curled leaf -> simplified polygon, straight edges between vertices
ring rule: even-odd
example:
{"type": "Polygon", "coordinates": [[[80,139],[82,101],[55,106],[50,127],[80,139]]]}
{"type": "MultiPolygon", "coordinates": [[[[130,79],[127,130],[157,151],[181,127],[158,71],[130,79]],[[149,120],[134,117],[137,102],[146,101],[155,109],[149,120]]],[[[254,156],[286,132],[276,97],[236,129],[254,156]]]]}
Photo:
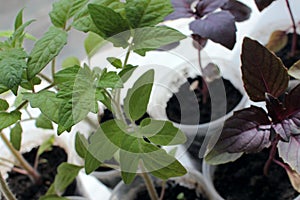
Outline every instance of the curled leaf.
{"type": "Polygon", "coordinates": [[[297,61],[297,62],[293,64],[291,68],[290,68],[288,72],[290,76],[291,76],[297,79],[300,79],[300,60],[297,61]]]}
{"type": "Polygon", "coordinates": [[[296,171],[290,170],[286,170],[287,173],[291,183],[293,187],[296,191],[300,193],[300,173],[299,175],[296,171]]]}
{"type": "Polygon", "coordinates": [[[277,52],[279,51],[286,46],[288,41],[288,37],[285,31],[277,30],[271,34],[271,35],[267,44],[266,45],[266,49],[267,47],[270,51],[277,52]]]}

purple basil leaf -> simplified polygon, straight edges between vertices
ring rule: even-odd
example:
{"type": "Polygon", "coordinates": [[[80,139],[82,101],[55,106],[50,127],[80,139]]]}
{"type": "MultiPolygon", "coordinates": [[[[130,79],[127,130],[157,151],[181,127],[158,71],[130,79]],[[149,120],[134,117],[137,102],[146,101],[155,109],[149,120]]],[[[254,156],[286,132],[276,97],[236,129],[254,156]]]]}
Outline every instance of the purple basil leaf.
{"type": "Polygon", "coordinates": [[[279,141],[278,146],[277,145],[278,149],[279,155],[283,160],[284,162],[289,164],[290,167],[298,173],[300,173],[300,135],[292,135],[290,138],[289,142],[287,142],[279,141]]]}
{"type": "Polygon", "coordinates": [[[201,18],[202,17],[214,11],[224,5],[229,0],[200,0],[196,6],[196,12],[197,16],[201,18]]]}
{"type": "Polygon", "coordinates": [[[193,45],[196,49],[201,50],[205,47],[207,43],[207,39],[206,38],[202,38],[202,37],[196,34],[192,34],[193,41],[193,45]]]}
{"type": "Polygon", "coordinates": [[[236,29],[234,17],[231,15],[229,11],[221,11],[219,12],[214,13],[207,15],[208,16],[204,19],[199,19],[194,21],[190,23],[190,28],[193,32],[195,34],[199,35],[204,38],[207,38],[211,40],[224,46],[229,49],[233,49],[234,45],[236,41],[236,29]]]}
{"type": "Polygon", "coordinates": [[[276,123],[280,121],[285,118],[285,109],[282,104],[278,99],[274,97],[270,94],[266,93],[266,108],[267,106],[269,116],[273,119],[271,120],[276,123]]]}
{"type": "Polygon", "coordinates": [[[265,101],[265,93],[268,93],[275,97],[279,97],[280,95],[284,93],[288,85],[289,77],[286,69],[280,59],[272,53],[266,48],[262,45],[256,41],[246,37],[243,42],[241,59],[242,63],[242,76],[245,88],[249,96],[252,101],[265,101]]]}
{"type": "Polygon", "coordinates": [[[299,101],[300,97],[300,84],[299,84],[289,92],[290,93],[286,95],[285,102],[287,115],[289,116],[289,115],[300,111],[300,105],[299,101]]]}
{"type": "Polygon", "coordinates": [[[235,18],[235,21],[240,22],[244,21],[248,19],[249,19],[251,12],[251,8],[250,8],[246,5],[238,1],[234,0],[229,0],[228,2],[224,4],[221,8],[224,10],[228,10],[235,18]]]}
{"type": "Polygon", "coordinates": [[[271,122],[270,122],[266,113],[263,109],[255,106],[250,106],[252,107],[235,112],[233,116],[226,120],[223,130],[219,139],[214,148],[218,152],[222,152],[235,153],[244,152],[248,153],[261,151],[264,148],[269,147],[270,143],[271,122]]]}
{"type": "Polygon", "coordinates": [[[265,8],[269,6],[271,3],[275,1],[276,0],[255,0],[256,5],[259,10],[260,11],[261,11],[265,8]]]}
{"type": "Polygon", "coordinates": [[[191,8],[191,4],[192,4],[194,0],[171,0],[172,6],[173,4],[174,12],[169,15],[164,19],[167,20],[172,20],[182,18],[188,18],[193,16],[193,12],[191,8]]]}
{"type": "Polygon", "coordinates": [[[296,115],[290,119],[287,119],[283,120],[279,123],[273,124],[272,126],[276,133],[279,134],[283,141],[288,142],[292,134],[298,134],[300,133],[299,128],[294,122],[294,120],[299,120],[299,118],[300,114],[297,119],[297,115],[296,115]]]}

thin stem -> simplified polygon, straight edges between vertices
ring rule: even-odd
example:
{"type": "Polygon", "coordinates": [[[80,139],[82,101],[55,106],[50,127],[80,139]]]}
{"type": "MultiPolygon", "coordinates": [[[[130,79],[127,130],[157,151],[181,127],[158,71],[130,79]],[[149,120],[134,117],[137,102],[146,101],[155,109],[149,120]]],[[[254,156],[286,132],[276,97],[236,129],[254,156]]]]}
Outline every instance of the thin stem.
{"type": "Polygon", "coordinates": [[[39,75],[38,73],[39,76],[47,82],[51,84],[52,82],[52,80],[48,77],[45,75],[40,73],[39,75]]]}
{"type": "Polygon", "coordinates": [[[131,49],[132,44],[131,43],[127,51],[124,62],[123,67],[124,68],[126,66],[130,55],[131,49]]]}
{"type": "Polygon", "coordinates": [[[26,161],[19,151],[16,150],[12,145],[6,136],[2,133],[0,133],[0,136],[3,141],[8,148],[18,161],[21,167],[25,169],[33,180],[37,183],[40,183],[40,174],[26,161]]]}
{"type": "Polygon", "coordinates": [[[127,124],[126,120],[123,114],[120,104],[117,102],[116,101],[107,90],[104,90],[104,92],[108,95],[109,99],[111,99],[113,106],[112,106],[116,115],[116,118],[123,121],[126,125],[127,124]]]}
{"type": "Polygon", "coordinates": [[[142,171],[141,175],[146,185],[149,195],[151,199],[152,200],[159,200],[159,198],[152,180],[151,179],[151,178],[147,172],[145,172],[145,170],[142,163],[141,165],[140,163],[140,169],[141,167],[142,171]]]}
{"type": "Polygon", "coordinates": [[[57,70],[55,70],[56,66],[56,61],[55,57],[52,61],[51,67],[52,79],[54,80],[55,71],[57,70]]]}
{"type": "Polygon", "coordinates": [[[33,119],[33,117],[30,112],[29,112],[27,108],[24,108],[25,112],[26,112],[30,119],[33,119]]]}
{"type": "Polygon", "coordinates": [[[159,200],[163,200],[165,194],[166,186],[166,181],[162,181],[162,188],[159,200]]]}
{"type": "Polygon", "coordinates": [[[273,159],[274,164],[275,163],[286,170],[291,170],[288,166],[281,162],[275,159],[273,159]]]}
{"type": "Polygon", "coordinates": [[[3,194],[7,200],[17,200],[15,196],[13,194],[9,188],[7,184],[3,178],[1,172],[0,175],[0,189],[3,194]]]}
{"type": "Polygon", "coordinates": [[[296,51],[297,45],[297,38],[296,25],[295,21],[291,8],[289,1],[290,0],[286,0],[286,4],[291,18],[293,30],[292,46],[291,49],[291,56],[294,56],[296,51]]]}
{"type": "Polygon", "coordinates": [[[53,83],[44,88],[39,91],[39,92],[47,90],[55,86],[55,84],[53,83]]]}
{"type": "Polygon", "coordinates": [[[277,145],[280,139],[280,138],[278,135],[275,140],[272,144],[271,151],[270,149],[269,157],[266,163],[265,162],[264,171],[264,175],[267,176],[270,165],[272,161],[273,161],[277,151],[277,145]]]}
{"type": "Polygon", "coordinates": [[[199,67],[201,71],[203,78],[204,76],[204,70],[202,65],[201,56],[201,50],[198,49],[198,61],[199,67]]]}
{"type": "Polygon", "coordinates": [[[19,110],[23,108],[28,102],[27,100],[23,101],[15,110],[19,110]]]}

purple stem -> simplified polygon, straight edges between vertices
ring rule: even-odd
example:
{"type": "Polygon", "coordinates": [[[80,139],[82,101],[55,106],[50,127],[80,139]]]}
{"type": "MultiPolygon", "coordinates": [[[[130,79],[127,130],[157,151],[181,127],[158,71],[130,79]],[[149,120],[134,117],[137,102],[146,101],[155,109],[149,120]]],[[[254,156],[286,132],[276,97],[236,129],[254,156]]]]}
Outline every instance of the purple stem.
{"type": "Polygon", "coordinates": [[[297,45],[297,38],[296,25],[295,21],[291,8],[289,1],[290,0],[286,0],[286,4],[291,18],[293,31],[292,43],[291,52],[291,56],[294,56],[296,51],[297,45]]]}
{"type": "Polygon", "coordinates": [[[274,160],[277,150],[277,145],[280,139],[280,136],[277,136],[275,140],[275,141],[272,142],[272,146],[269,154],[269,157],[265,164],[264,169],[264,175],[267,176],[268,172],[270,166],[272,161],[274,160]]]}

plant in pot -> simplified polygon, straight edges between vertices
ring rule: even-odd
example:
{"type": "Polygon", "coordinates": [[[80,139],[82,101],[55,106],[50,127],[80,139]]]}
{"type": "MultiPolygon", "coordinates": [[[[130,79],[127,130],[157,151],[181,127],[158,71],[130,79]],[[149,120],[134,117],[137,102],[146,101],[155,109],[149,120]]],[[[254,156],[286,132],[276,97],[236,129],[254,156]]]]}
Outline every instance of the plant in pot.
{"type": "MultiPolygon", "coordinates": [[[[276,2],[275,0],[267,1],[260,1],[256,0],[255,2],[257,7],[259,11],[263,11],[265,9],[271,12],[273,8],[271,5],[276,3],[280,3],[285,7],[288,12],[290,20],[290,25],[284,30],[271,30],[275,32],[271,34],[266,46],[269,50],[273,51],[277,56],[281,58],[282,61],[287,68],[290,68],[296,61],[300,59],[300,55],[299,51],[300,47],[300,37],[297,31],[297,27],[299,27],[300,21],[298,23],[294,13],[298,12],[296,8],[293,13],[293,6],[300,6],[296,4],[298,3],[290,4],[293,2],[289,0],[280,1],[276,2]]],[[[276,19],[276,23],[280,23],[276,19]]],[[[258,31],[256,27],[254,31],[258,31]]],[[[285,19],[286,24],[287,19],[285,19]]]]}
{"type": "MultiPolygon", "coordinates": [[[[242,64],[241,68],[242,70],[244,86],[251,100],[255,102],[265,102],[266,109],[255,105],[235,112],[233,116],[226,120],[223,130],[219,138],[214,138],[209,148],[205,157],[206,162],[214,165],[218,164],[213,175],[215,186],[220,194],[226,199],[295,199],[299,194],[299,173],[300,171],[298,163],[299,158],[298,154],[299,126],[299,106],[298,101],[300,93],[300,85],[293,86],[293,88],[288,88],[289,78],[287,69],[279,58],[258,42],[249,38],[245,38],[243,42],[241,58],[242,64]],[[226,183],[226,190],[220,188],[226,183]],[[226,180],[232,182],[229,186],[226,180]]],[[[206,176],[211,179],[212,168],[204,163],[203,170],[206,176]]]]}
{"type": "MultiPolygon", "coordinates": [[[[193,46],[196,48],[191,47],[184,50],[190,54],[197,51],[196,58],[188,59],[188,63],[183,63],[184,67],[180,66],[183,72],[189,74],[182,76],[184,80],[176,91],[171,96],[167,101],[164,115],[178,127],[187,134],[189,141],[187,144],[189,150],[194,158],[198,159],[199,150],[203,143],[201,155],[209,138],[203,139],[207,136],[218,133],[222,127],[224,115],[226,119],[231,115],[233,110],[243,107],[246,103],[247,99],[242,87],[239,87],[239,80],[228,80],[229,78],[234,79],[238,79],[238,75],[234,74],[236,70],[226,65],[233,65],[223,57],[213,55],[212,52],[208,52],[208,56],[203,56],[207,41],[210,40],[223,46],[230,50],[234,47],[236,40],[236,22],[240,22],[248,19],[251,13],[251,9],[239,1],[230,0],[212,1],[208,0],[200,1],[195,1],[182,0],[178,1],[172,1],[175,11],[165,18],[167,20],[173,20],[181,18],[194,18],[189,24],[189,27],[192,32],[193,46]],[[192,68],[197,65],[197,69],[186,69],[188,65],[192,68]],[[188,71],[198,71],[191,73],[188,71]],[[208,58],[211,54],[212,58],[208,58]]],[[[159,101],[154,104],[162,104],[159,101]]],[[[154,112],[153,117],[157,117],[154,112]]]]}

